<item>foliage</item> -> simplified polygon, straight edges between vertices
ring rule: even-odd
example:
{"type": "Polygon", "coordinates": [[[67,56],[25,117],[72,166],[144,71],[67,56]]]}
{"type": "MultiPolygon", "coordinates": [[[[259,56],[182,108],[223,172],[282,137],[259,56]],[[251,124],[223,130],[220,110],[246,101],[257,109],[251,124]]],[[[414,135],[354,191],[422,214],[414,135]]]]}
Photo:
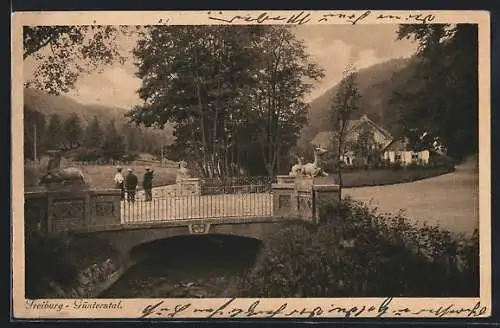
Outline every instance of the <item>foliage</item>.
{"type": "Polygon", "coordinates": [[[96,114],[88,121],[82,116],[72,113],[62,116],[58,114],[52,114],[47,121],[44,111],[25,106],[24,111],[24,158],[28,160],[34,160],[35,126],[36,130],[37,159],[40,160],[47,150],[66,146],[80,144],[78,150],[72,151],[73,159],[83,162],[106,162],[112,157],[116,160],[121,159],[125,161],[135,160],[139,153],[158,153],[162,143],[168,143],[168,138],[157,131],[149,130],[130,124],[124,123],[114,128],[108,129],[110,121],[98,119],[96,114]],[[119,147],[118,152],[111,157],[106,154],[115,141],[119,147]],[[120,158],[120,153],[126,157],[120,158]]]}
{"type": "Polygon", "coordinates": [[[99,161],[103,156],[103,152],[101,148],[90,148],[84,147],[79,149],[78,149],[75,155],[74,160],[80,162],[92,162],[99,161]]]}
{"type": "Polygon", "coordinates": [[[125,26],[113,26],[84,25],[80,26],[23,26],[23,60],[32,59],[36,65],[33,78],[25,83],[25,87],[31,87],[46,91],[51,94],[67,93],[72,88],[80,75],[99,70],[116,62],[124,62],[124,58],[116,41],[121,35],[126,35],[131,29],[125,26]]]}
{"type": "Polygon", "coordinates": [[[252,271],[240,281],[238,297],[382,297],[386,296],[415,297],[467,297],[478,296],[479,291],[478,260],[478,235],[477,230],[472,237],[454,236],[435,227],[411,225],[403,216],[381,217],[363,205],[347,200],[342,209],[340,218],[337,217],[337,210],[330,206],[322,209],[322,225],[314,226],[299,222],[284,228],[277,234],[267,241],[252,271]]]}
{"type": "Polygon", "coordinates": [[[65,139],[68,145],[82,145],[83,133],[79,117],[75,114],[73,114],[65,121],[63,127],[65,139]]]}
{"type": "Polygon", "coordinates": [[[233,165],[257,173],[264,171],[272,175],[276,168],[279,154],[285,154],[294,143],[299,130],[305,123],[307,106],[303,99],[311,88],[311,84],[304,82],[305,78],[319,79],[323,72],[315,65],[308,63],[304,44],[296,40],[288,28],[276,26],[254,27],[198,26],[150,26],[142,35],[134,52],[138,60],[138,76],[143,80],[139,93],[145,104],[134,109],[129,115],[133,121],[148,126],[163,126],[168,122],[175,124],[176,142],[169,147],[170,157],[196,164],[194,169],[202,175],[209,177],[227,175],[233,165]]]}
{"type": "Polygon", "coordinates": [[[112,121],[107,125],[106,130],[107,132],[102,145],[102,149],[104,157],[108,159],[117,160],[121,159],[125,155],[126,151],[126,147],[124,139],[122,135],[118,133],[114,122],[112,121]]]}
{"type": "Polygon", "coordinates": [[[104,132],[102,130],[98,119],[95,115],[94,118],[91,123],[87,125],[85,132],[85,146],[90,149],[96,149],[100,148],[102,143],[103,139],[104,132]]]}
{"type": "Polygon", "coordinates": [[[461,24],[455,25],[432,24],[428,25],[401,25],[398,31],[398,39],[411,39],[419,43],[417,57],[419,61],[413,71],[413,77],[398,90],[394,93],[393,102],[399,106],[400,112],[399,116],[405,132],[409,134],[413,132],[419,136],[426,133],[439,138],[447,149],[450,156],[460,159],[469,154],[477,152],[478,148],[478,33],[476,24],[461,24]]]}
{"type": "Polygon", "coordinates": [[[63,136],[64,131],[62,128],[63,124],[59,115],[55,114],[53,114],[50,118],[48,126],[47,137],[47,144],[48,148],[54,148],[58,146],[60,142],[60,141],[64,139],[63,136]]]}

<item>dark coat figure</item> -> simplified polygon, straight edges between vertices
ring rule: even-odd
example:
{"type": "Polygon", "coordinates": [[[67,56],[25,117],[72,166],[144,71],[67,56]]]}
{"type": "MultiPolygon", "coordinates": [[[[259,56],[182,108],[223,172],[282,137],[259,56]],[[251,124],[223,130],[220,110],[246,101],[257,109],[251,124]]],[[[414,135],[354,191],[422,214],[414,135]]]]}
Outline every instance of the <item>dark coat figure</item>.
{"type": "Polygon", "coordinates": [[[131,169],[128,170],[128,173],[125,179],[125,186],[127,193],[127,200],[130,202],[135,202],[136,189],[138,184],[138,180],[137,176],[133,173],[131,169]]]}
{"type": "Polygon", "coordinates": [[[151,201],[152,199],[152,186],[153,174],[153,170],[147,168],[143,178],[143,187],[145,191],[145,197],[146,201],[151,201]]]}

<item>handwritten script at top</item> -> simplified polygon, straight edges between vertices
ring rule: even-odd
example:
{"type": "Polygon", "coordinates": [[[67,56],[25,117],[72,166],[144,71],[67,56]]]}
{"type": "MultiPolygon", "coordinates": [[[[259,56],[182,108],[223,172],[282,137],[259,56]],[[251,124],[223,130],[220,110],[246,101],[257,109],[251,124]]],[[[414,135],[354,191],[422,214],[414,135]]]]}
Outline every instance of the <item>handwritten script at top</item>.
{"type": "Polygon", "coordinates": [[[340,317],[350,318],[363,316],[384,317],[398,317],[416,315],[428,317],[443,317],[455,315],[470,317],[476,317],[484,315],[488,309],[481,305],[479,301],[472,306],[465,308],[449,304],[434,308],[428,308],[424,307],[413,309],[406,307],[395,307],[391,306],[392,298],[387,298],[379,304],[375,304],[371,306],[354,306],[348,307],[332,304],[329,306],[293,307],[286,303],[277,304],[270,308],[263,305],[261,301],[257,300],[247,307],[240,307],[235,304],[235,297],[216,306],[203,308],[195,306],[188,302],[169,306],[163,301],[148,305],[143,308],[140,318],[173,318],[191,315],[196,317],[205,318],[268,318],[279,317],[283,318],[290,317],[306,318],[325,317],[340,317]]]}
{"type": "Polygon", "coordinates": [[[402,23],[411,23],[426,24],[435,20],[435,16],[431,14],[419,13],[410,13],[402,15],[396,15],[379,13],[375,13],[370,10],[360,12],[334,12],[318,14],[314,13],[310,13],[303,11],[286,15],[277,15],[272,13],[266,12],[242,15],[226,15],[222,12],[208,12],[208,19],[224,23],[247,23],[270,24],[277,22],[288,24],[302,25],[308,23],[340,22],[354,25],[361,22],[369,17],[374,17],[376,21],[386,23],[392,22],[397,24],[402,23]]]}

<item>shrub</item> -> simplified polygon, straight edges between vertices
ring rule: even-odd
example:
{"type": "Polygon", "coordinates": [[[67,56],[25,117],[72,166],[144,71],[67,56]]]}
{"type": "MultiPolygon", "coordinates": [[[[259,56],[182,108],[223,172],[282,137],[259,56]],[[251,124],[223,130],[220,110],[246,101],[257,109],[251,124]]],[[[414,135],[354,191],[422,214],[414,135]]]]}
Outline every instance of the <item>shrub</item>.
{"type": "Polygon", "coordinates": [[[121,160],[127,163],[133,162],[139,158],[139,153],[135,152],[131,152],[126,154],[121,157],[121,160]]]}
{"type": "Polygon", "coordinates": [[[426,226],[418,227],[411,224],[401,215],[386,217],[379,216],[365,206],[351,201],[347,201],[338,220],[334,207],[322,211],[324,224],[312,226],[299,222],[285,228],[267,242],[252,271],[241,280],[239,288],[242,297],[377,297],[390,296],[413,297],[461,297],[478,295],[478,246],[477,231],[472,238],[452,237],[449,232],[426,226]]]}
{"type": "Polygon", "coordinates": [[[400,161],[395,161],[394,163],[390,163],[389,166],[390,168],[394,170],[398,170],[402,168],[402,165],[400,161]]]}
{"type": "Polygon", "coordinates": [[[99,160],[103,156],[102,151],[101,149],[97,148],[82,148],[77,150],[75,156],[74,155],[74,160],[80,162],[94,162],[99,160]]]}

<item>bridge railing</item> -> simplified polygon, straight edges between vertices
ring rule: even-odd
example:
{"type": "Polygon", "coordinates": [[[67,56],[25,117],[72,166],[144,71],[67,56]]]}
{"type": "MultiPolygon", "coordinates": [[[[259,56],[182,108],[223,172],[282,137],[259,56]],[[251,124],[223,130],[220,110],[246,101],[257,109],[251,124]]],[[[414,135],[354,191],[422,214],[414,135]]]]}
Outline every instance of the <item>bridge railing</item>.
{"type": "Polygon", "coordinates": [[[250,183],[242,179],[199,179],[189,179],[176,186],[171,186],[160,189],[154,190],[150,199],[143,190],[136,195],[135,199],[126,199],[121,203],[122,223],[128,224],[152,223],[156,222],[208,218],[231,218],[272,217],[273,213],[272,179],[255,179],[250,183]],[[186,185],[192,187],[187,190],[186,185]]]}
{"type": "Polygon", "coordinates": [[[128,225],[157,223],[198,219],[213,219],[234,218],[240,220],[256,218],[301,218],[308,221],[317,222],[320,208],[326,204],[334,202],[338,195],[338,185],[317,185],[310,179],[291,179],[287,177],[278,177],[276,184],[270,179],[254,180],[254,184],[241,180],[240,184],[229,181],[205,181],[194,180],[186,182],[189,186],[198,186],[187,191],[182,183],[155,189],[149,199],[144,191],[137,192],[133,200],[120,200],[120,190],[65,189],[25,192],[25,227],[27,233],[34,230],[44,233],[56,233],[68,231],[92,231],[116,227],[124,228],[128,225]],[[202,194],[200,184],[204,184],[202,194]]]}

